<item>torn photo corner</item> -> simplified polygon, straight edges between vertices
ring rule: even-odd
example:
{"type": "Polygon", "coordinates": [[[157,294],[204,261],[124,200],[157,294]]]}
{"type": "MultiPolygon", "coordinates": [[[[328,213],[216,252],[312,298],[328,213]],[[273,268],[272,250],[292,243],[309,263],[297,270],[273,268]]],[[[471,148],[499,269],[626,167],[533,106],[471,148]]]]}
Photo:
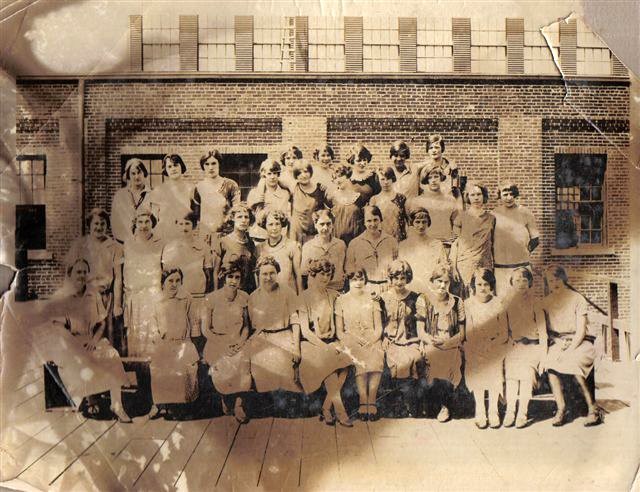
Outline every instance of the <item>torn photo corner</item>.
{"type": "Polygon", "coordinates": [[[0,11],[0,369],[0,485],[14,490],[363,490],[380,489],[635,490],[640,466],[638,380],[640,299],[640,179],[639,2],[290,1],[218,2],[7,1],[0,11]]]}

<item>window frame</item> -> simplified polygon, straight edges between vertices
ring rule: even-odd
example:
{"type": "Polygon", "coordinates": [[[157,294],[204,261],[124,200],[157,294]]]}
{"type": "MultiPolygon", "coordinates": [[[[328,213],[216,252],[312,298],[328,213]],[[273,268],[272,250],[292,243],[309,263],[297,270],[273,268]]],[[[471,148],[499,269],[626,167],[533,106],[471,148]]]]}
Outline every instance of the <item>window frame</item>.
{"type": "MultiPolygon", "coordinates": [[[[19,198],[16,205],[25,206],[42,206],[44,209],[44,233],[45,248],[35,249],[27,249],[27,260],[51,260],[54,256],[46,249],[47,237],[47,208],[46,197],[47,175],[47,158],[46,154],[32,153],[28,154],[21,154],[16,156],[16,174],[20,183],[19,190],[19,198]],[[24,196],[22,190],[22,161],[42,161],[42,173],[27,173],[31,176],[30,189],[30,199],[24,196]],[[37,188],[38,192],[42,194],[40,200],[34,200],[34,176],[42,176],[43,182],[42,188],[37,188]]],[[[16,206],[16,215],[18,210],[16,206]]],[[[33,166],[30,170],[33,171],[33,166]]]]}

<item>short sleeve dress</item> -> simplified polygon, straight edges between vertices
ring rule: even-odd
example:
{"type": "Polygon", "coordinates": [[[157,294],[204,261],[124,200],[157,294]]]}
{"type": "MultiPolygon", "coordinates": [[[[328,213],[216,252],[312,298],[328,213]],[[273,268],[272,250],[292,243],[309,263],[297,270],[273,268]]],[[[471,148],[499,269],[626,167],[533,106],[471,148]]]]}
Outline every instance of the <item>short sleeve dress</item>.
{"type": "Polygon", "coordinates": [[[299,244],[295,241],[283,236],[279,242],[275,245],[269,245],[269,239],[257,245],[257,251],[258,257],[267,255],[274,256],[280,267],[280,272],[278,275],[278,284],[287,286],[295,292],[297,290],[296,281],[294,273],[294,262],[296,258],[300,260],[300,253],[301,249],[299,244]]]}
{"type": "Polygon", "coordinates": [[[311,193],[304,191],[298,183],[293,187],[291,200],[292,204],[291,221],[289,231],[289,237],[294,240],[302,244],[313,237],[315,233],[315,229],[312,217],[313,212],[329,206],[328,200],[325,187],[317,182],[314,189],[311,193]]]}
{"type": "Polygon", "coordinates": [[[542,330],[546,330],[544,313],[540,302],[531,296],[518,295],[511,298],[506,309],[508,319],[510,344],[505,359],[505,379],[522,380],[530,380],[533,384],[540,361],[541,350],[539,334],[542,330]]]}
{"type": "Polygon", "coordinates": [[[237,183],[229,178],[220,177],[213,181],[210,179],[204,179],[197,184],[194,193],[194,200],[199,209],[200,217],[200,226],[205,234],[215,234],[226,219],[228,211],[235,205],[239,204],[241,199],[240,189],[237,183]]]}
{"type": "Polygon", "coordinates": [[[256,285],[254,273],[255,264],[257,257],[257,249],[252,239],[247,235],[244,239],[240,239],[233,233],[218,238],[212,245],[212,249],[217,258],[215,260],[221,265],[227,262],[238,259],[242,265],[241,280],[240,289],[248,293],[254,292],[256,285]]]}
{"type": "Polygon", "coordinates": [[[469,286],[473,272],[478,268],[486,268],[492,270],[494,265],[493,254],[493,235],[496,219],[489,211],[483,211],[479,216],[466,211],[457,215],[454,221],[455,226],[459,228],[460,232],[456,242],[456,248],[454,260],[460,278],[465,286],[469,286]]]}
{"type": "Polygon", "coordinates": [[[405,205],[406,199],[404,195],[397,193],[390,196],[379,193],[370,198],[370,205],[378,206],[382,214],[383,220],[381,225],[384,232],[394,237],[396,240],[401,241],[406,238],[406,216],[405,205]]]}

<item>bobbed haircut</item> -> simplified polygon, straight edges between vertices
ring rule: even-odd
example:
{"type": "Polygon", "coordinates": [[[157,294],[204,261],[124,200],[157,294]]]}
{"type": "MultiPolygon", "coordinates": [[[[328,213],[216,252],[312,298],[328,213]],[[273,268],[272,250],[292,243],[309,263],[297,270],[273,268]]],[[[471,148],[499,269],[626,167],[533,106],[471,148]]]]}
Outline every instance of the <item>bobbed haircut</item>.
{"type": "Polygon", "coordinates": [[[312,219],[314,224],[318,222],[321,218],[325,217],[330,219],[332,223],[332,225],[335,221],[335,217],[331,211],[332,210],[326,209],[319,209],[321,210],[314,211],[312,214],[312,219]]]}
{"type": "Polygon", "coordinates": [[[322,258],[320,259],[313,259],[309,261],[307,270],[310,277],[314,277],[321,272],[326,273],[330,273],[332,280],[335,273],[335,265],[326,258],[322,258]]]}
{"type": "Polygon", "coordinates": [[[108,213],[102,208],[93,208],[88,214],[86,220],[86,224],[87,228],[90,228],[92,221],[96,218],[103,219],[106,223],[107,228],[110,228],[110,217],[108,213]]]}
{"type": "Polygon", "coordinates": [[[490,269],[484,268],[477,268],[473,273],[470,282],[470,286],[471,290],[475,295],[476,291],[476,282],[481,279],[489,283],[492,292],[495,292],[496,281],[494,273],[490,269]]]}
{"type": "Polygon", "coordinates": [[[297,179],[300,174],[304,171],[308,171],[311,177],[313,174],[313,167],[309,161],[299,159],[294,162],[292,171],[294,179],[297,179]]]}
{"type": "Polygon", "coordinates": [[[199,218],[197,214],[195,212],[191,211],[182,216],[180,219],[177,219],[176,222],[179,220],[185,220],[189,221],[192,225],[193,230],[197,227],[199,218]]]}
{"type": "Polygon", "coordinates": [[[223,280],[228,276],[234,273],[238,273],[242,274],[243,268],[242,260],[238,258],[235,258],[229,261],[225,261],[220,267],[218,274],[218,279],[223,280]]]}
{"type": "Polygon", "coordinates": [[[533,287],[534,278],[532,272],[527,268],[523,267],[519,267],[514,269],[511,274],[509,278],[510,285],[514,285],[514,279],[519,276],[523,277],[527,279],[529,288],[533,287]]]}
{"type": "Polygon", "coordinates": [[[429,278],[429,281],[432,282],[437,279],[446,279],[451,284],[453,279],[452,278],[452,273],[450,269],[446,266],[442,264],[438,264],[433,270],[429,278]]]}
{"type": "Polygon", "coordinates": [[[394,169],[390,166],[385,166],[379,170],[379,174],[387,179],[388,179],[395,183],[397,180],[396,174],[394,169]]]}
{"type": "Polygon", "coordinates": [[[135,168],[142,172],[145,178],[147,178],[149,173],[144,163],[141,159],[137,158],[130,158],[126,163],[123,178],[124,176],[124,181],[129,181],[131,178],[130,173],[131,175],[131,168],[135,168]]]}
{"type": "Polygon", "coordinates": [[[261,268],[267,266],[273,266],[278,274],[281,272],[281,268],[277,260],[271,255],[263,255],[258,258],[255,268],[255,273],[259,275],[261,268]]]}
{"type": "Polygon", "coordinates": [[[136,225],[138,217],[145,216],[149,217],[151,221],[152,227],[153,228],[155,228],[158,222],[156,217],[151,211],[145,210],[146,211],[141,211],[136,213],[133,218],[132,225],[132,233],[135,233],[136,229],[136,225]]]}
{"type": "Polygon", "coordinates": [[[409,221],[411,226],[417,218],[425,218],[427,222],[427,227],[431,227],[431,219],[429,213],[427,209],[423,207],[416,207],[410,211],[409,216],[409,221]]]}
{"type": "Polygon", "coordinates": [[[255,215],[251,208],[244,204],[243,202],[232,207],[229,213],[229,218],[232,223],[236,215],[240,212],[246,212],[249,216],[249,222],[252,226],[255,222],[255,215]]]}
{"type": "Polygon", "coordinates": [[[544,272],[545,284],[548,277],[551,276],[561,280],[564,284],[568,284],[568,275],[564,267],[556,264],[550,264],[545,268],[544,272]]]}
{"type": "Polygon", "coordinates": [[[425,166],[420,172],[420,183],[424,185],[428,184],[429,176],[436,173],[440,176],[440,180],[441,182],[445,181],[446,177],[439,166],[435,163],[430,165],[425,166]]]}
{"type": "Polygon", "coordinates": [[[364,216],[368,213],[374,216],[377,216],[381,221],[383,220],[382,213],[379,207],[375,205],[367,205],[363,207],[363,216],[364,216]]]}
{"type": "Polygon", "coordinates": [[[333,171],[333,179],[344,176],[350,179],[353,173],[353,168],[347,165],[342,164],[336,166],[333,171]]]}
{"type": "Polygon", "coordinates": [[[406,260],[396,259],[390,263],[387,267],[386,272],[388,279],[396,278],[400,276],[404,276],[408,284],[413,280],[413,273],[412,269],[410,265],[406,260]]]}
{"type": "Polygon", "coordinates": [[[92,271],[91,270],[89,263],[85,258],[79,257],[81,258],[76,258],[73,262],[68,265],[66,271],[66,277],[70,277],[73,270],[77,264],[82,263],[86,265],[87,271],[88,272],[92,271]]]}
{"type": "Polygon", "coordinates": [[[166,281],[171,275],[175,274],[179,274],[181,284],[183,281],[184,277],[183,273],[181,269],[177,267],[175,267],[171,268],[163,269],[161,275],[161,285],[163,288],[166,281]]]}
{"type": "Polygon", "coordinates": [[[483,203],[486,204],[489,199],[489,195],[488,188],[478,183],[468,183],[465,188],[465,190],[463,194],[465,203],[470,205],[469,194],[470,190],[476,187],[480,189],[482,194],[483,199],[483,203]]]}
{"type": "Polygon", "coordinates": [[[301,150],[296,146],[291,146],[290,148],[280,154],[280,161],[283,166],[285,165],[286,157],[290,153],[294,158],[298,160],[303,158],[303,154],[301,150]]]}
{"type": "Polygon", "coordinates": [[[362,144],[357,144],[354,148],[350,150],[347,156],[347,162],[352,165],[354,164],[356,160],[365,161],[370,163],[372,159],[372,155],[370,151],[362,144]]]}
{"type": "Polygon", "coordinates": [[[512,183],[503,183],[498,189],[497,194],[497,198],[500,199],[502,198],[502,192],[505,191],[510,191],[514,197],[515,198],[519,197],[519,190],[518,186],[512,183]]]}
{"type": "Polygon", "coordinates": [[[406,143],[401,140],[396,140],[390,148],[390,158],[397,156],[401,158],[406,160],[410,158],[410,149],[406,143]]]}
{"type": "Polygon", "coordinates": [[[220,164],[222,163],[222,154],[216,149],[214,149],[209,151],[205,154],[200,157],[200,161],[199,161],[201,169],[204,170],[204,166],[207,161],[213,158],[214,159],[220,164]]]}
{"type": "Polygon", "coordinates": [[[324,152],[327,152],[331,159],[332,161],[335,157],[335,153],[331,146],[327,145],[323,146],[325,147],[320,148],[316,148],[313,153],[313,159],[317,161],[321,160],[320,159],[320,155],[324,152]]]}
{"type": "Polygon", "coordinates": [[[348,272],[346,276],[349,281],[363,279],[367,284],[368,280],[368,277],[365,269],[361,267],[357,267],[352,271],[348,272]]]}
{"type": "Polygon", "coordinates": [[[181,173],[184,174],[187,169],[186,165],[180,155],[176,154],[168,154],[163,157],[162,163],[162,173],[164,176],[168,176],[166,168],[167,161],[171,161],[172,163],[180,165],[181,173]]]}
{"type": "Polygon", "coordinates": [[[280,162],[274,159],[266,159],[261,163],[259,173],[264,176],[268,172],[272,172],[280,174],[282,171],[282,167],[280,162]]]}
{"type": "Polygon", "coordinates": [[[264,229],[269,218],[271,217],[278,221],[283,228],[289,226],[289,220],[286,214],[279,210],[270,210],[265,213],[261,215],[260,219],[257,224],[264,229]]]}
{"type": "Polygon", "coordinates": [[[426,149],[428,153],[429,148],[436,144],[439,144],[441,148],[441,152],[443,152],[444,154],[445,148],[445,141],[441,135],[437,134],[431,134],[433,135],[429,135],[426,145],[426,149]]]}

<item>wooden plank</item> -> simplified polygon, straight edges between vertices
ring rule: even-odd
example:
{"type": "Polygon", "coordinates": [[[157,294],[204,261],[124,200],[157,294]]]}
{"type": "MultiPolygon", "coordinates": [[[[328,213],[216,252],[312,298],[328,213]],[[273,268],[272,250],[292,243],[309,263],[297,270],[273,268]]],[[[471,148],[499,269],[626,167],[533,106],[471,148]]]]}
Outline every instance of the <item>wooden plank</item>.
{"type": "Polygon", "coordinates": [[[58,422],[66,416],[72,414],[78,419],[82,420],[82,417],[72,412],[43,412],[18,422],[12,422],[8,429],[3,430],[2,439],[3,446],[15,449],[26,444],[44,430],[50,427],[56,426],[58,422]]]}
{"type": "Polygon", "coordinates": [[[263,468],[258,485],[268,490],[280,489],[287,490],[298,487],[300,483],[300,470],[302,457],[303,419],[284,419],[278,418],[274,420],[263,464],[263,468]]]}
{"type": "Polygon", "coordinates": [[[76,491],[80,492],[91,491],[107,491],[114,492],[126,490],[119,480],[111,462],[100,452],[92,448],[77,459],[60,477],[54,481],[48,490],[66,492],[76,491]]]}
{"type": "Polygon", "coordinates": [[[273,418],[251,420],[247,425],[241,426],[234,442],[227,460],[216,486],[223,490],[243,490],[256,487],[259,482],[264,458],[269,438],[274,422],[273,418]]]}
{"type": "Polygon", "coordinates": [[[146,426],[154,422],[147,419],[134,419],[133,423],[129,424],[122,424],[118,423],[112,427],[96,442],[94,452],[99,453],[108,461],[114,461],[126,447],[131,440],[139,438],[146,426]]]}
{"type": "Polygon", "coordinates": [[[226,416],[211,420],[201,439],[183,469],[175,485],[177,490],[186,491],[196,491],[210,489],[214,486],[222,471],[240,426],[232,416],[226,416]]]}
{"type": "Polygon", "coordinates": [[[357,421],[352,428],[348,428],[341,426],[336,426],[336,432],[341,481],[344,483],[354,484],[355,488],[367,488],[376,486],[376,478],[378,467],[368,428],[366,423],[357,421]]]}
{"type": "Polygon", "coordinates": [[[180,422],[162,445],[158,452],[135,484],[136,490],[163,491],[169,491],[173,489],[184,468],[211,421],[205,420],[180,422]]]}
{"type": "Polygon", "coordinates": [[[128,445],[113,463],[113,466],[118,480],[125,489],[131,489],[138,478],[152,460],[162,445],[165,440],[159,439],[136,439],[130,441],[128,445]]]}
{"type": "Polygon", "coordinates": [[[345,485],[340,480],[338,452],[335,428],[327,426],[316,418],[304,419],[303,428],[302,456],[300,480],[301,487],[305,489],[330,490],[336,490],[345,485]]]}

